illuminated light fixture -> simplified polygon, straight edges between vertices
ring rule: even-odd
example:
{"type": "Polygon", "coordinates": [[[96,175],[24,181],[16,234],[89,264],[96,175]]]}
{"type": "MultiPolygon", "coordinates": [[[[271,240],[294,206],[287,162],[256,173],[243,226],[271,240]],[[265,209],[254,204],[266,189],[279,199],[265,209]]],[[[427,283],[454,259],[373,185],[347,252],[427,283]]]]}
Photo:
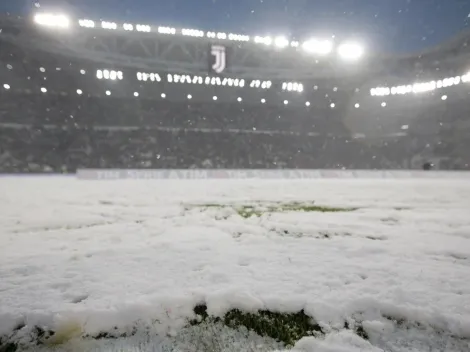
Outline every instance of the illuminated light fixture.
{"type": "Polygon", "coordinates": [[[185,36],[198,37],[204,37],[204,32],[200,30],[192,29],[182,29],[181,33],[185,36]]]}
{"type": "Polygon", "coordinates": [[[172,35],[176,34],[176,29],[171,27],[158,27],[158,33],[163,34],[167,34],[172,35]]]}
{"type": "Polygon", "coordinates": [[[220,39],[227,39],[227,34],[222,32],[218,32],[220,33],[217,33],[217,38],[220,39]]]}
{"type": "Polygon", "coordinates": [[[117,72],[115,71],[111,71],[109,77],[111,80],[116,80],[117,78],[117,72]]]}
{"type": "Polygon", "coordinates": [[[382,107],[386,107],[387,106],[386,102],[382,102],[381,105],[382,107]]]}
{"type": "Polygon", "coordinates": [[[444,95],[440,98],[444,101],[447,100],[448,96],[447,98],[447,95],[444,95]]]}
{"type": "Polygon", "coordinates": [[[42,13],[40,14],[36,14],[34,17],[34,22],[39,25],[48,27],[63,28],[68,28],[70,25],[70,21],[68,17],[64,15],[46,14],[42,13]]]}
{"type": "Polygon", "coordinates": [[[261,99],[261,103],[263,104],[267,102],[266,101],[263,97],[263,99],[261,99]]]}
{"type": "Polygon", "coordinates": [[[295,48],[299,47],[300,43],[297,41],[293,41],[290,43],[291,47],[295,48]]]}
{"type": "Polygon", "coordinates": [[[82,95],[83,92],[81,91],[83,90],[77,89],[77,91],[76,91],[78,95],[82,95]]]}
{"type": "Polygon", "coordinates": [[[116,30],[117,28],[117,24],[113,22],[102,21],[101,23],[101,27],[104,29],[116,30]]]}
{"type": "Polygon", "coordinates": [[[103,77],[106,79],[110,79],[110,74],[109,70],[104,70],[103,73],[103,77]]]}
{"type": "Polygon", "coordinates": [[[192,95],[189,94],[187,97],[190,101],[192,99],[192,95]]]}
{"type": "Polygon", "coordinates": [[[83,76],[84,75],[86,74],[86,71],[83,69],[81,69],[80,72],[83,76]]]}
{"type": "Polygon", "coordinates": [[[108,96],[112,95],[111,94],[111,93],[108,89],[106,92],[107,97],[108,96]]]}
{"type": "Polygon", "coordinates": [[[217,96],[213,96],[213,100],[215,101],[219,98],[217,96]]]}
{"type": "Polygon", "coordinates": [[[284,105],[288,105],[289,102],[286,100],[284,100],[284,105]]]}
{"type": "Polygon", "coordinates": [[[335,108],[336,105],[333,103],[331,103],[330,106],[331,108],[335,108]]]}
{"type": "Polygon", "coordinates": [[[136,30],[140,32],[144,32],[148,33],[151,32],[151,27],[147,25],[143,25],[140,24],[136,25],[136,30]]]}
{"type": "Polygon", "coordinates": [[[346,42],[341,44],[340,44],[338,48],[338,53],[340,57],[344,60],[349,61],[354,61],[360,59],[364,54],[364,49],[360,44],[352,42],[346,42]]]}
{"type": "Polygon", "coordinates": [[[42,93],[47,93],[47,89],[43,87],[40,89],[42,93]]]}
{"type": "Polygon", "coordinates": [[[305,104],[308,108],[311,104],[311,103],[307,101],[305,104]]]}
{"type": "Polygon", "coordinates": [[[95,22],[91,20],[87,19],[81,19],[77,22],[79,22],[79,26],[87,28],[94,28],[95,26],[95,22]]]}
{"type": "Polygon", "coordinates": [[[9,90],[11,88],[10,85],[6,84],[3,85],[4,89],[9,90]]]}
{"type": "Polygon", "coordinates": [[[289,44],[289,42],[287,38],[283,36],[280,36],[275,38],[274,43],[277,48],[284,48],[288,46],[289,44]]]}
{"type": "Polygon", "coordinates": [[[134,92],[134,97],[139,97],[139,93],[138,92],[134,92]]]}
{"type": "Polygon", "coordinates": [[[41,67],[40,67],[39,71],[43,73],[47,72],[46,71],[45,68],[41,67]]]}
{"type": "Polygon", "coordinates": [[[240,97],[238,97],[237,100],[238,102],[242,102],[242,98],[240,97]]]}
{"type": "Polygon", "coordinates": [[[245,80],[243,79],[241,79],[239,83],[239,87],[244,87],[245,85],[245,80]]]}
{"type": "Polygon", "coordinates": [[[124,24],[123,25],[123,29],[127,31],[132,31],[134,30],[134,26],[132,24],[126,23],[124,24]]]}
{"type": "Polygon", "coordinates": [[[161,96],[164,100],[166,98],[166,94],[164,93],[162,93],[161,96]]]}
{"type": "Polygon", "coordinates": [[[322,40],[312,39],[307,41],[302,44],[302,49],[308,53],[311,54],[322,55],[326,55],[332,52],[333,46],[332,42],[328,40],[322,40]]]}
{"type": "Polygon", "coordinates": [[[254,39],[255,43],[260,44],[264,44],[268,46],[272,44],[272,38],[268,36],[266,37],[256,36],[254,39]]]}
{"type": "Polygon", "coordinates": [[[359,108],[360,106],[359,102],[358,104],[357,102],[355,105],[355,108],[359,108]]]}

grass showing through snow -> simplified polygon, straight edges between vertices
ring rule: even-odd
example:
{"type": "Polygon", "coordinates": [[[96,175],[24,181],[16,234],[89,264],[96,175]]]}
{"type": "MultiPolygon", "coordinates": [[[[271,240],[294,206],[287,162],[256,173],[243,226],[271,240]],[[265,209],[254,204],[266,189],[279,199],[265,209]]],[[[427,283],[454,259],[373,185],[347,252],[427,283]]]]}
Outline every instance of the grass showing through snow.
{"type": "Polygon", "coordinates": [[[192,205],[192,207],[204,209],[217,208],[215,209],[232,208],[243,218],[260,217],[263,215],[272,213],[295,212],[317,212],[326,213],[349,212],[357,210],[357,208],[333,207],[316,205],[312,203],[288,202],[290,203],[278,203],[263,205],[262,203],[254,205],[235,205],[215,204],[213,203],[192,205]]]}

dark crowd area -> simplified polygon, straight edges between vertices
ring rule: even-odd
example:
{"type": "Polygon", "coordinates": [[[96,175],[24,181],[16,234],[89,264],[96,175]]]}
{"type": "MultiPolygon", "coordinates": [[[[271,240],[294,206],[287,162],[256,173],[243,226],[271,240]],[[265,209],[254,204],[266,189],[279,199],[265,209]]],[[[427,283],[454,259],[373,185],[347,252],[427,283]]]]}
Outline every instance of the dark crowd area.
{"type": "Polygon", "coordinates": [[[339,108],[336,115],[326,108],[324,117],[320,111],[293,108],[287,110],[283,107],[244,107],[235,104],[189,103],[116,98],[89,98],[47,94],[38,95],[31,94],[3,93],[0,99],[0,172],[6,173],[51,172],[74,172],[80,168],[242,168],[357,169],[419,169],[425,166],[440,169],[469,169],[469,147],[468,133],[457,122],[435,123],[435,128],[428,130],[422,128],[422,123],[434,121],[427,115],[415,121],[420,127],[407,126],[406,132],[385,134],[371,138],[353,135],[344,123],[339,108]]]}

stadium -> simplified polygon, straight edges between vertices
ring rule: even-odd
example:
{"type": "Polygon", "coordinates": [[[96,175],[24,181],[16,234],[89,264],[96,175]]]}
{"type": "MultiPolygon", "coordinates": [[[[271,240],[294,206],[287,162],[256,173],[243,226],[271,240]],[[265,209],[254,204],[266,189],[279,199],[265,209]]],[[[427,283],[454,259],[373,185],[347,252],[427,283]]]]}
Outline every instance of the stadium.
{"type": "Polygon", "coordinates": [[[172,168],[279,169],[419,169],[427,162],[439,169],[469,169],[468,122],[460,119],[468,113],[467,97],[469,92],[467,32],[431,50],[406,57],[375,55],[353,42],[307,38],[302,41],[291,41],[284,37],[263,37],[136,24],[74,19],[59,15],[40,13],[33,18],[3,17],[1,37],[2,172],[73,172],[80,168],[126,168],[167,169],[172,168]],[[214,47],[223,50],[223,67],[218,67],[212,52],[214,47]]]}
{"type": "Polygon", "coordinates": [[[436,47],[408,55],[376,53],[358,38],[299,38],[206,31],[155,24],[122,22],[39,12],[30,17],[0,16],[0,352],[133,351],[184,352],[468,352],[470,348],[470,285],[468,279],[470,260],[470,172],[470,103],[470,32],[464,32],[436,47]]]}

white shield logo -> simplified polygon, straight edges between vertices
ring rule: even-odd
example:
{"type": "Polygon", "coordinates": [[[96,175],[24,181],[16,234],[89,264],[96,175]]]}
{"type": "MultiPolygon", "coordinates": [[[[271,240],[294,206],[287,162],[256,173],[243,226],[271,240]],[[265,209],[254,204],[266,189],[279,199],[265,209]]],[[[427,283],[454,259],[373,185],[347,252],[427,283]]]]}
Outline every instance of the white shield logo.
{"type": "Polygon", "coordinates": [[[213,45],[211,49],[211,53],[215,58],[212,68],[215,72],[219,74],[223,72],[226,68],[226,51],[225,47],[218,45],[213,45]]]}

